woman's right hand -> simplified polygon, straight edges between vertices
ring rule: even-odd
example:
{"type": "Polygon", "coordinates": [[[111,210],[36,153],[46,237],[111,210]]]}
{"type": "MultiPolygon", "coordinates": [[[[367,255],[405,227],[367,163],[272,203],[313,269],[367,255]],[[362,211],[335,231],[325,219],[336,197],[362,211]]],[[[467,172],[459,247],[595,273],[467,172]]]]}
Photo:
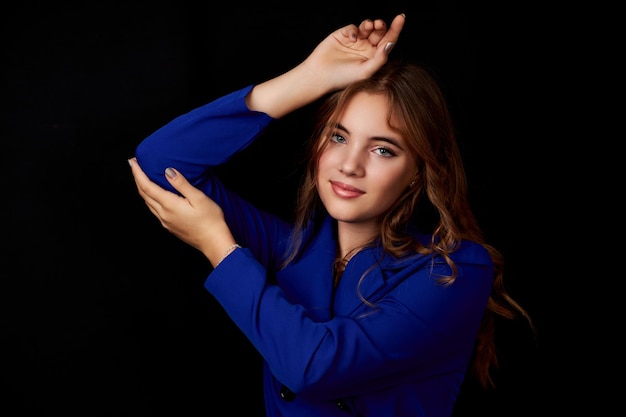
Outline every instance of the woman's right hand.
{"type": "Polygon", "coordinates": [[[246,104],[250,110],[263,112],[274,118],[279,118],[312,102],[330,92],[344,88],[352,82],[370,77],[387,62],[389,53],[398,40],[405,22],[405,16],[401,14],[396,16],[388,28],[383,19],[365,20],[358,26],[351,24],[334,31],[318,44],[302,63],[285,73],[255,86],[246,98],[246,104]]]}

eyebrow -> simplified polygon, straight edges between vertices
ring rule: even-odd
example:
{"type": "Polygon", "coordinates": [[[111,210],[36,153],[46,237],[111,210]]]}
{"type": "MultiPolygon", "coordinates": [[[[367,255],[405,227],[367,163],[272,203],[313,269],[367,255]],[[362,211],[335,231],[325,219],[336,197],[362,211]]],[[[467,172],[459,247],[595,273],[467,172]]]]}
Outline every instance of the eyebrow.
{"type": "MultiPolygon", "coordinates": [[[[396,139],[388,137],[378,136],[374,136],[369,139],[372,141],[381,141],[386,142],[395,146],[401,149],[405,149],[401,145],[396,139]]],[[[344,131],[350,135],[350,131],[344,126],[339,123],[338,122],[336,128],[337,128],[344,131]]]]}

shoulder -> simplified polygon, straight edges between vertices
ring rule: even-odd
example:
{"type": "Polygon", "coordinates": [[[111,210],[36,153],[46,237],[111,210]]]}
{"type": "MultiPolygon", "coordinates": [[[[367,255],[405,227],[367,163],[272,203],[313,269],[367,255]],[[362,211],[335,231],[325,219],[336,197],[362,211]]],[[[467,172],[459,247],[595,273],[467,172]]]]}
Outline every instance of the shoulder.
{"type": "Polygon", "coordinates": [[[463,240],[460,244],[457,250],[454,251],[451,255],[452,260],[458,263],[480,265],[489,266],[489,267],[493,266],[493,262],[487,249],[481,244],[477,242],[467,240],[463,240]]]}
{"type": "MultiPolygon", "coordinates": [[[[451,259],[458,264],[474,264],[479,265],[492,266],[493,264],[491,257],[485,246],[478,242],[469,240],[462,240],[454,251],[450,255],[451,259]]],[[[429,246],[431,239],[431,234],[418,233],[414,232],[412,236],[424,246],[429,246]]]]}

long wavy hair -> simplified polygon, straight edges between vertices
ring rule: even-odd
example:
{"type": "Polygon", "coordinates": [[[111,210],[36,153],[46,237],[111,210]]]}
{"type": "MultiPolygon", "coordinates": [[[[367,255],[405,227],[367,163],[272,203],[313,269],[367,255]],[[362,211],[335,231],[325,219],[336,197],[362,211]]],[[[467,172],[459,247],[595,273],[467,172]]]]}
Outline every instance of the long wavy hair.
{"type": "Polygon", "coordinates": [[[450,256],[464,239],[482,244],[490,255],[495,267],[492,290],[478,333],[470,369],[483,387],[493,387],[492,370],[498,367],[498,358],[494,341],[495,321],[497,315],[509,319],[523,317],[533,326],[532,321],[526,310],[509,295],[503,284],[503,257],[496,248],[486,243],[469,203],[467,180],[452,118],[442,90],[430,71],[415,63],[389,61],[372,77],[354,83],[326,97],[319,108],[317,121],[308,145],[305,170],[295,207],[295,227],[292,249],[284,265],[296,258],[304,243],[304,231],[311,227],[315,230],[327,213],[317,192],[316,183],[318,162],[341,113],[353,96],[361,92],[384,95],[388,99],[389,107],[388,120],[391,124],[392,112],[398,125],[393,126],[406,140],[409,152],[416,158],[417,176],[414,182],[384,214],[379,235],[370,245],[381,244],[385,252],[397,257],[405,256],[412,251],[427,255],[436,254],[444,258],[452,270],[451,275],[441,278],[442,285],[452,285],[459,272],[450,256]],[[427,245],[422,245],[407,231],[413,227],[431,233],[432,237],[427,245]]]}

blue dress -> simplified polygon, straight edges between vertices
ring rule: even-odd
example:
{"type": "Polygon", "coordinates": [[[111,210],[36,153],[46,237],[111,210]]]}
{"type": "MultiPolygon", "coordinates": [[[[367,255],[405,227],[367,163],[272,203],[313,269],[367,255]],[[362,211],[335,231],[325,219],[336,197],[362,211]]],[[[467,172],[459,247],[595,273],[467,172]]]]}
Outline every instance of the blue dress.
{"type": "MultiPolygon", "coordinates": [[[[228,161],[231,156],[250,145],[274,119],[264,113],[249,111],[244,98],[253,86],[248,86],[180,116],[156,131],[139,144],[135,153],[140,166],[153,181],[173,191],[163,175],[166,167],[175,167],[192,183],[219,204],[237,242],[242,245],[210,272],[205,286],[258,351],[264,360],[263,381],[267,417],[406,416],[450,417],[470,360],[477,332],[492,287],[493,265],[485,248],[466,240],[452,256],[458,266],[459,275],[453,285],[445,287],[436,282],[438,275],[450,274],[450,269],[442,259],[415,254],[401,259],[382,254],[381,248],[362,249],[350,260],[336,289],[333,285],[332,267],[335,255],[334,221],[328,217],[317,231],[308,233],[304,252],[288,267],[280,270],[279,265],[286,251],[292,225],[280,217],[258,209],[225,187],[213,173],[212,168],[228,161]],[[365,304],[361,297],[375,303],[375,308],[365,304]],[[360,288],[356,283],[368,271],[360,288]]],[[[429,237],[423,235],[416,238],[427,241],[429,237]]]]}

